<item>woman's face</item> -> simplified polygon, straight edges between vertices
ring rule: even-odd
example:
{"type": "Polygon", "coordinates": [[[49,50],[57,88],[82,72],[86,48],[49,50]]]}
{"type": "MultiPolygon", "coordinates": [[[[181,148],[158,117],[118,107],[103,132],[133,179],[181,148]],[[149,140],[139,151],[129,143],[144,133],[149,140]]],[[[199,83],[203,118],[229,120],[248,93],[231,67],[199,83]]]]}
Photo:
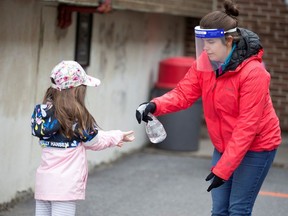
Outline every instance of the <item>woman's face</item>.
{"type": "Polygon", "coordinates": [[[225,60],[229,53],[231,49],[231,46],[227,46],[226,44],[227,44],[225,41],[225,45],[223,39],[217,38],[206,38],[208,39],[203,39],[204,45],[204,49],[206,52],[210,60],[213,61],[224,63],[225,60]]]}

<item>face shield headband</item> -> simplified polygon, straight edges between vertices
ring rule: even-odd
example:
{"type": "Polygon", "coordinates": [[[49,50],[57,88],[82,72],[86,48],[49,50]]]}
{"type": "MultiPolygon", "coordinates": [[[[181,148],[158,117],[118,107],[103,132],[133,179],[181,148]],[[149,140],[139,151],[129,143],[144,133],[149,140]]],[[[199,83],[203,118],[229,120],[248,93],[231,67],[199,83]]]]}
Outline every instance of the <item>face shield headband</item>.
{"type": "Polygon", "coordinates": [[[227,47],[225,41],[225,33],[237,32],[237,28],[234,28],[227,31],[224,31],[224,29],[203,29],[199,27],[201,26],[196,26],[195,29],[195,40],[196,52],[197,70],[204,72],[209,72],[217,70],[224,63],[227,56],[227,47]]]}

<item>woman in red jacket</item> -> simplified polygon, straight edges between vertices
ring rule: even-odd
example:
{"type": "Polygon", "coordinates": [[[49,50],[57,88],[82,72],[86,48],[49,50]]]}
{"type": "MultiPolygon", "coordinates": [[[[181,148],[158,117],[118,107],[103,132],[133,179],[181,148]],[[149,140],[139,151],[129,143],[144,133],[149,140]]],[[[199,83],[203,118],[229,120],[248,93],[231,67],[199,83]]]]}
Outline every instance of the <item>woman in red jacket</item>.
{"type": "Polygon", "coordinates": [[[261,186],[269,170],[275,156],[277,148],[281,142],[281,133],[278,118],[273,107],[269,91],[270,75],[265,69],[262,62],[263,49],[257,35],[251,31],[238,27],[237,17],[239,12],[235,5],[230,1],[224,1],[225,12],[215,11],[208,14],[201,19],[200,26],[195,27],[196,60],[184,77],[173,90],[144,104],[146,106],[143,112],[136,111],[137,122],[150,120],[147,114],[152,113],[157,116],[179,111],[192,106],[195,101],[202,98],[205,119],[209,135],[215,148],[212,159],[212,170],[205,180],[212,181],[207,191],[211,191],[213,203],[212,210],[212,216],[251,215],[253,207],[261,186]]]}

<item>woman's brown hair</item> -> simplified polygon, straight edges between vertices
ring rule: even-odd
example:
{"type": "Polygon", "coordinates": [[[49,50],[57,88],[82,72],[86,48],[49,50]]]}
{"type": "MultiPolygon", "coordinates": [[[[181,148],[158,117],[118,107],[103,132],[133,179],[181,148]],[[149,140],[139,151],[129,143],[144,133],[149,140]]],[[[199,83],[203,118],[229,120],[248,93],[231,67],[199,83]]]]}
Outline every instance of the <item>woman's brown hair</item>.
{"type": "Polygon", "coordinates": [[[65,89],[60,91],[55,89],[51,87],[47,89],[46,93],[43,100],[43,103],[52,102],[53,106],[55,110],[55,117],[59,122],[61,126],[61,133],[65,135],[67,138],[71,138],[74,136],[79,136],[79,135],[83,136],[83,131],[89,132],[93,130],[96,131],[95,126],[96,128],[97,124],[94,118],[89,112],[85,106],[86,86],[82,85],[77,87],[69,89],[65,89]],[[75,123],[77,123],[76,132],[73,128],[75,123]]]}
{"type": "MultiPolygon", "coordinates": [[[[236,5],[230,0],[225,0],[223,4],[225,9],[225,12],[221,11],[214,11],[204,16],[200,21],[200,27],[204,29],[224,29],[224,31],[227,31],[234,28],[238,27],[238,22],[237,17],[239,14],[239,10],[238,10],[236,5]]],[[[236,32],[232,33],[226,33],[235,37],[239,34],[236,32]]]]}

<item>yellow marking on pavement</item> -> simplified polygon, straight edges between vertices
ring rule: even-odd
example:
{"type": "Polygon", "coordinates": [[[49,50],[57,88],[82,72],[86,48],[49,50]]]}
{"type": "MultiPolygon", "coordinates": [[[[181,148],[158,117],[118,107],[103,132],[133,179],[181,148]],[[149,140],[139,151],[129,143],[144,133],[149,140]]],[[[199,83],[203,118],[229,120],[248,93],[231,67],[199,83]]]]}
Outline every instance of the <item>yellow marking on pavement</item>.
{"type": "Polygon", "coordinates": [[[279,197],[282,198],[288,198],[288,194],[284,193],[274,192],[264,191],[260,191],[260,193],[258,194],[265,196],[279,197]]]}

